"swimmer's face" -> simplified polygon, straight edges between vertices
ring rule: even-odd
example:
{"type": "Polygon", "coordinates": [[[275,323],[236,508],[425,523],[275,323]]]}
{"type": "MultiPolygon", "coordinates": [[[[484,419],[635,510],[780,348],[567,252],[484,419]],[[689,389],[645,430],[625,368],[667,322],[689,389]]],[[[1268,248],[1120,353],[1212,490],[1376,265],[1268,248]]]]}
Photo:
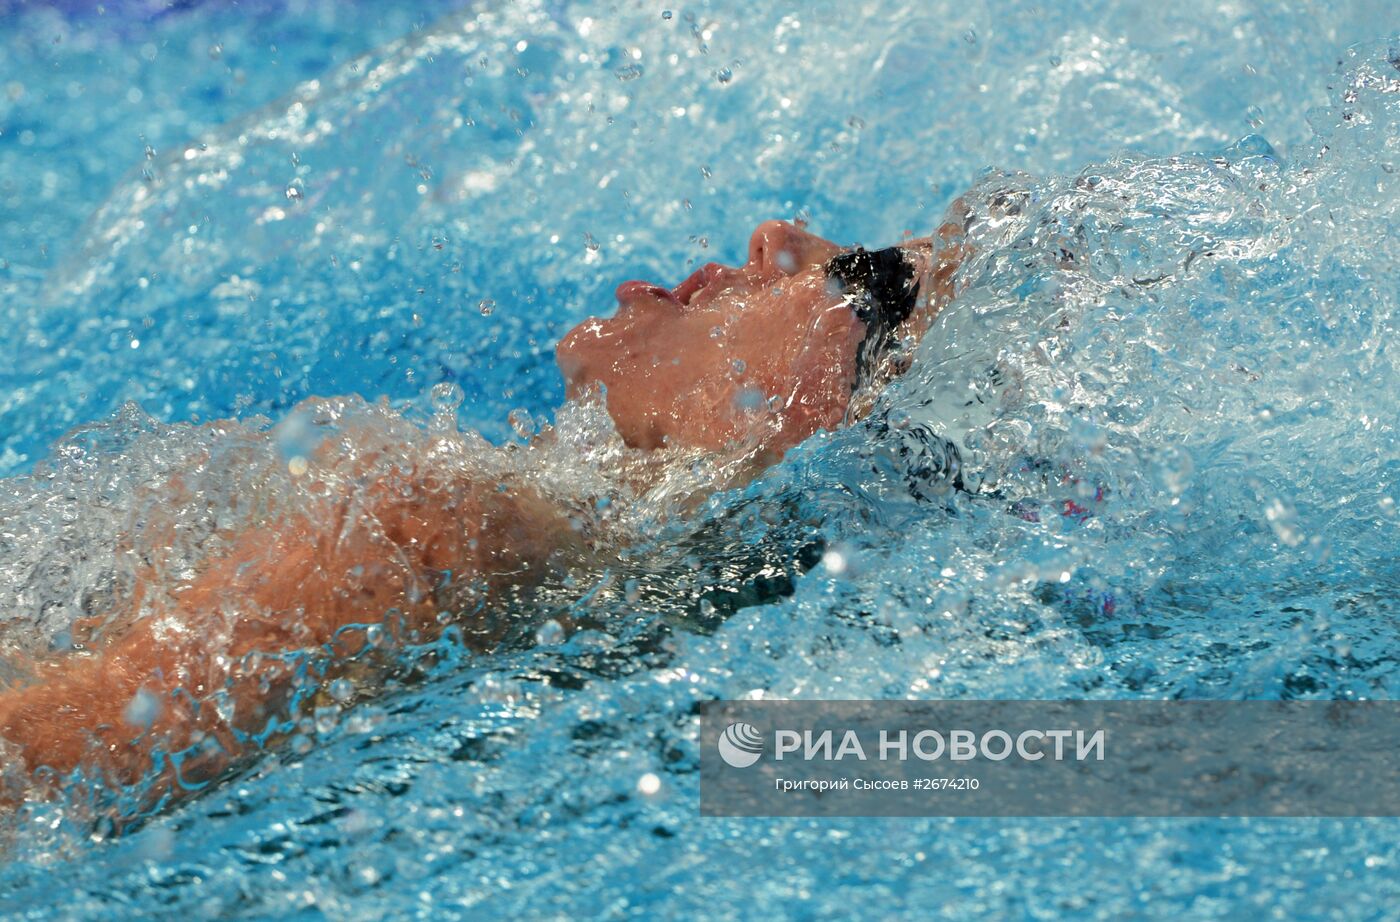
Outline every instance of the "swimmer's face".
{"type": "Polygon", "coordinates": [[[611,319],[588,319],[565,336],[556,351],[571,399],[590,387],[603,386],[610,415],[627,445],[649,449],[675,444],[717,451],[752,444],[780,454],[822,428],[836,428],[844,418],[856,379],[857,352],[867,330],[837,286],[830,284],[823,267],[841,248],[787,222],[769,221],[759,226],[751,237],[747,262],[737,269],[710,262],[673,289],[638,281],[628,281],[617,288],[618,309],[611,319]]]}

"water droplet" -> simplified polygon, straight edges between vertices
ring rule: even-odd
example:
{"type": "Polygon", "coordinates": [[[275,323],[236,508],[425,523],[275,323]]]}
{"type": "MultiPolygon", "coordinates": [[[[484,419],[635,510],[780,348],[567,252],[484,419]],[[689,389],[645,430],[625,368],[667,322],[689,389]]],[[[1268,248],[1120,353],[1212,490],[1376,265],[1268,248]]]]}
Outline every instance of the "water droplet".
{"type": "Polygon", "coordinates": [[[637,790],[642,794],[648,796],[654,795],[660,791],[661,785],[661,779],[654,773],[649,772],[642,775],[637,782],[637,790]]]}
{"type": "Polygon", "coordinates": [[[300,457],[304,465],[306,459],[314,455],[324,436],[323,431],[306,412],[298,411],[288,415],[273,430],[274,439],[282,455],[289,463],[300,457]]]}
{"type": "Polygon", "coordinates": [[[848,557],[841,549],[834,547],[826,549],[821,558],[824,569],[833,576],[840,576],[846,573],[849,567],[848,557]]]}
{"type": "Polygon", "coordinates": [[[1049,58],[1050,67],[1056,68],[1060,67],[1062,63],[1062,58],[1058,55],[1051,55],[1049,58]]]}
{"type": "Polygon", "coordinates": [[[619,81],[626,82],[637,79],[643,75],[644,71],[640,64],[631,63],[615,69],[614,73],[619,81]]]}
{"type": "Polygon", "coordinates": [[[1262,109],[1255,105],[1249,105],[1245,111],[1246,121],[1249,126],[1254,129],[1259,129],[1263,127],[1265,123],[1264,113],[1262,109]]]}
{"type": "Polygon", "coordinates": [[[539,645],[546,646],[556,645],[562,642],[565,636],[564,629],[557,620],[551,619],[540,626],[536,633],[536,641],[539,645]]]}
{"type": "Polygon", "coordinates": [[[733,75],[732,69],[728,67],[724,67],[716,72],[715,76],[719,83],[724,84],[731,82],[733,75]]]}
{"type": "Polygon", "coordinates": [[[747,367],[745,362],[741,359],[734,359],[731,363],[731,368],[736,375],[741,375],[745,372],[747,367]]]}
{"type": "Polygon", "coordinates": [[[1298,546],[1304,539],[1304,534],[1297,522],[1297,511],[1291,503],[1282,498],[1276,498],[1267,503],[1265,510],[1265,515],[1279,540],[1290,546],[1298,546]]]}
{"type": "Polygon", "coordinates": [[[341,678],[333,681],[329,687],[329,693],[334,700],[342,704],[350,701],[354,693],[354,686],[348,679],[341,678]]]}
{"type": "Polygon", "coordinates": [[[215,42],[208,47],[208,55],[211,60],[217,60],[221,58],[223,51],[223,46],[221,42],[215,42]]]}
{"type": "Polygon", "coordinates": [[[978,39],[977,34],[974,29],[968,29],[963,36],[963,40],[970,45],[975,45],[978,39]]]}
{"type": "Polygon", "coordinates": [[[145,158],[148,160],[154,160],[156,156],[156,151],[151,145],[147,144],[144,149],[145,158]]]}
{"type": "Polygon", "coordinates": [[[159,716],[162,710],[161,702],[154,694],[143,687],[137,691],[123,712],[123,718],[128,724],[139,727],[148,728],[159,716]]]}
{"type": "Polygon", "coordinates": [[[301,180],[297,179],[288,184],[285,190],[285,195],[288,200],[297,203],[303,199],[304,193],[301,180]]]}
{"type": "Polygon", "coordinates": [[[1194,468],[1194,464],[1190,455],[1175,446],[1170,446],[1155,459],[1154,474],[1158,484],[1167,491],[1178,496],[1185,491],[1189,485],[1194,468]]]}
{"type": "Polygon", "coordinates": [[[314,710],[314,724],[317,734],[326,734],[334,730],[339,721],[340,707],[332,705],[319,707],[314,710]]]}
{"type": "Polygon", "coordinates": [[[709,165],[701,165],[700,170],[702,177],[707,179],[712,177],[712,171],[709,165]]]}
{"type": "Polygon", "coordinates": [[[768,408],[768,400],[764,393],[759,388],[750,386],[742,388],[734,395],[734,406],[737,412],[747,414],[760,413],[768,408]]]}
{"type": "Polygon", "coordinates": [[[1308,540],[1305,549],[1307,560],[1316,565],[1323,565],[1331,558],[1332,544],[1319,535],[1315,535],[1308,540]]]}
{"type": "Polygon", "coordinates": [[[456,382],[445,381],[434,384],[430,390],[430,402],[436,414],[450,414],[456,411],[464,399],[464,391],[456,382]]]}
{"type": "Polygon", "coordinates": [[[866,123],[860,116],[853,115],[848,118],[847,122],[848,126],[854,129],[859,130],[864,128],[866,123]]]}
{"type": "Polygon", "coordinates": [[[510,411],[508,415],[508,421],[517,435],[523,439],[530,439],[535,433],[536,429],[534,420],[529,411],[523,408],[517,408],[510,411]]]}
{"type": "Polygon", "coordinates": [[[478,303],[478,307],[479,311],[482,316],[490,316],[493,312],[496,306],[496,302],[490,298],[483,298],[478,303]]]}
{"type": "Polygon", "coordinates": [[[385,717],[383,712],[374,708],[361,708],[351,712],[345,723],[345,730],[350,733],[360,734],[372,732],[384,723],[385,717]]]}
{"type": "Polygon", "coordinates": [[[661,14],[662,19],[668,21],[673,18],[673,12],[670,10],[663,10],[661,14]]]}

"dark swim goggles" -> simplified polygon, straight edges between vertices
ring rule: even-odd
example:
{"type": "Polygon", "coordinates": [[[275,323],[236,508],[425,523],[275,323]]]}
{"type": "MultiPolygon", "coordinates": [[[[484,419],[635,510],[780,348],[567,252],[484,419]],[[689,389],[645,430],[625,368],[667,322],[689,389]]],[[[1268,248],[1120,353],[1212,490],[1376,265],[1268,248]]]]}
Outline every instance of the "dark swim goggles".
{"type": "Polygon", "coordinates": [[[916,304],[918,291],[917,273],[913,262],[902,248],[894,247],[873,251],[859,247],[834,256],[824,268],[828,277],[842,285],[841,293],[848,299],[860,320],[866,324],[867,332],[857,352],[856,389],[866,382],[878,362],[894,341],[894,332],[912,313],[916,304]]]}

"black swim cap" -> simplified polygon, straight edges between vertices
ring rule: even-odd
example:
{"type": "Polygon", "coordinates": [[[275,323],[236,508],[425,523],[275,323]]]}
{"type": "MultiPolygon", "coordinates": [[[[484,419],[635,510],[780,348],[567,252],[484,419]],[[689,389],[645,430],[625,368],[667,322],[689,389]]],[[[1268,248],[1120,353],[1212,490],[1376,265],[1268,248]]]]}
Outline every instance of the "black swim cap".
{"type": "Polygon", "coordinates": [[[895,329],[911,315],[916,304],[918,291],[917,276],[913,262],[902,248],[896,246],[871,252],[859,247],[834,256],[824,267],[828,278],[839,282],[860,319],[867,325],[867,332],[858,350],[856,388],[865,381],[874,365],[890,346],[895,329]]]}

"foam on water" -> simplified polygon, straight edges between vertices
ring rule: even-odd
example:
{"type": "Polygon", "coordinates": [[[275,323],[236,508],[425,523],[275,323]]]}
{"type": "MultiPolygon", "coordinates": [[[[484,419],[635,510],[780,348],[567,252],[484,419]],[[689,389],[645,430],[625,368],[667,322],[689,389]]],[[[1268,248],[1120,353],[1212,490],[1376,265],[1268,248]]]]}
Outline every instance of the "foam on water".
{"type": "MultiPolygon", "coordinates": [[[[1400,247],[1400,44],[1383,33],[1385,5],[1343,4],[1323,22],[1310,4],[1177,4],[1153,13],[1085,2],[1054,16],[1029,6],[817,4],[789,14],[714,6],[605,12],[523,3],[458,16],[297,87],[287,98],[168,150],[120,183],[62,259],[6,289],[14,384],[4,395],[8,465],[34,473],[3,482],[5,642],[34,649],[71,642],[67,626],[130,584],[132,541],[159,514],[189,517],[166,565],[177,572],[258,511],[247,499],[291,481],[283,444],[256,418],[201,429],[172,421],[258,413],[277,419],[308,393],[387,393],[399,407],[358,408],[407,443],[446,432],[462,388],[461,424],[508,442],[560,398],[550,364],[552,341],[632,274],[674,281],[690,262],[731,254],[758,219],[801,212],[826,236],[877,243],[933,228],[944,209],[966,229],[959,295],[866,422],[812,439],[756,484],[712,498],[690,522],[641,518],[628,527],[649,535],[614,572],[540,600],[538,642],[486,657],[435,648],[409,686],[309,725],[305,744],[115,842],[85,843],[91,821],[62,804],[27,811],[0,883],[24,911],[95,915],[116,910],[266,913],[304,908],[357,917],[433,912],[839,914],[856,905],[973,915],[1202,915],[1384,913],[1394,904],[1394,821],[696,821],[697,701],[715,697],[1392,697],[1397,692],[1395,335],[1400,247]],[[170,512],[155,487],[180,469],[206,504],[170,512]],[[126,409],[47,448],[68,425],[101,417],[131,398],[146,410],[126,409]],[[584,627],[571,636],[546,622],[551,610],[584,627]],[[968,493],[951,489],[955,449],[968,493]]],[[[502,450],[462,437],[479,464],[501,453],[599,511],[636,504],[616,470],[627,460],[595,406],[561,416],[554,448],[502,450]]]]}

